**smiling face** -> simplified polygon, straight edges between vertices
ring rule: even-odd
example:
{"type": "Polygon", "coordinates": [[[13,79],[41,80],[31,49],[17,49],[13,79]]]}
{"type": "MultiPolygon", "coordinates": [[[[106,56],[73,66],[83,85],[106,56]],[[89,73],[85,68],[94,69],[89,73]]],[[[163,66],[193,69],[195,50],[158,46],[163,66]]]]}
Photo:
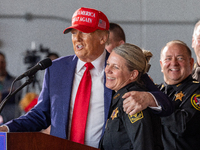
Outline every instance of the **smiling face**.
{"type": "Polygon", "coordinates": [[[164,81],[168,84],[172,85],[180,83],[182,81],[189,76],[192,72],[193,65],[194,61],[193,58],[190,57],[186,48],[186,47],[180,44],[174,43],[167,45],[162,51],[160,63],[162,71],[164,75],[164,81]]]}
{"type": "Polygon", "coordinates": [[[106,77],[106,87],[113,90],[117,91],[126,85],[136,80],[138,74],[136,74],[137,70],[133,70],[132,72],[128,70],[128,68],[126,64],[126,60],[124,58],[117,54],[113,51],[112,51],[107,61],[107,64],[105,69],[106,77]]]}
{"type": "Polygon", "coordinates": [[[91,33],[85,33],[75,29],[73,29],[71,30],[72,36],[72,40],[74,51],[78,58],[83,61],[86,62],[91,62],[93,61],[100,56],[103,52],[105,47],[105,43],[107,39],[107,34],[106,36],[105,31],[101,31],[97,30],[91,33]]]}

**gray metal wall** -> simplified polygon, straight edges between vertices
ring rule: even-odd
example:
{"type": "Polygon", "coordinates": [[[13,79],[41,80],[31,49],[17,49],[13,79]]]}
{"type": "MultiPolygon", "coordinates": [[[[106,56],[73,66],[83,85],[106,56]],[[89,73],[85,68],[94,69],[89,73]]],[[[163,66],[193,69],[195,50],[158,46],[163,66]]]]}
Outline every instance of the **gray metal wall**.
{"type": "MultiPolygon", "coordinates": [[[[166,43],[172,40],[177,39],[184,41],[190,48],[191,46],[192,33],[195,24],[200,18],[200,4],[199,0],[194,0],[190,1],[186,0],[112,0],[46,0],[36,0],[32,1],[24,0],[1,0],[0,5],[0,51],[2,51],[6,54],[8,63],[8,69],[13,75],[17,76],[27,70],[27,64],[24,63],[25,51],[31,48],[31,42],[36,42],[36,49],[38,49],[40,44],[48,48],[52,51],[57,51],[61,55],[68,55],[74,53],[72,48],[71,37],[70,33],[66,35],[62,34],[63,30],[71,24],[71,18],[75,10],[81,7],[91,7],[103,11],[111,22],[119,23],[125,31],[127,42],[135,44],[143,48],[151,51],[154,55],[151,61],[152,66],[149,73],[155,82],[159,83],[163,81],[163,77],[161,71],[159,62],[160,50],[166,43]]],[[[44,57],[44,53],[40,53],[42,57],[44,57]]],[[[195,57],[193,50],[193,57],[195,57]]],[[[42,74],[43,72],[37,73],[42,74]]]]}

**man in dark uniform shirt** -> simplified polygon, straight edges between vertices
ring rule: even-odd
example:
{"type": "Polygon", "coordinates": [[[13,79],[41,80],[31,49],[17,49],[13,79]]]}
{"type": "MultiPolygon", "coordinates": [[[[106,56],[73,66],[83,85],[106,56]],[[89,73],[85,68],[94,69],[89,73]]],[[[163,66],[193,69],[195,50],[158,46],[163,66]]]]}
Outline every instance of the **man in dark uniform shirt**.
{"type": "Polygon", "coordinates": [[[159,86],[161,90],[165,93],[172,99],[175,109],[174,113],[169,116],[165,117],[161,117],[162,127],[162,137],[164,148],[166,150],[195,150],[200,149],[200,126],[199,128],[200,122],[200,84],[195,80],[191,76],[194,60],[191,56],[191,51],[186,44],[181,41],[172,41],[167,43],[165,47],[161,50],[161,57],[160,62],[162,71],[164,75],[164,79],[165,83],[164,83],[159,86]]]}

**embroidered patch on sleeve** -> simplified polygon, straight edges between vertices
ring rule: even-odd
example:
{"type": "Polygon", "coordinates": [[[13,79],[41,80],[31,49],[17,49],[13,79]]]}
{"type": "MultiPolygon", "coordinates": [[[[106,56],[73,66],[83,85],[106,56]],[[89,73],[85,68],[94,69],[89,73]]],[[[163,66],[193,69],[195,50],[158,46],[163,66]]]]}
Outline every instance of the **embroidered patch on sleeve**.
{"type": "Polygon", "coordinates": [[[143,117],[143,112],[141,110],[139,113],[132,115],[128,115],[129,119],[131,122],[132,123],[134,123],[139,120],[143,118],[144,116],[143,117]]]}
{"type": "Polygon", "coordinates": [[[191,98],[191,103],[194,108],[199,111],[200,111],[200,94],[194,94],[191,98]]]}

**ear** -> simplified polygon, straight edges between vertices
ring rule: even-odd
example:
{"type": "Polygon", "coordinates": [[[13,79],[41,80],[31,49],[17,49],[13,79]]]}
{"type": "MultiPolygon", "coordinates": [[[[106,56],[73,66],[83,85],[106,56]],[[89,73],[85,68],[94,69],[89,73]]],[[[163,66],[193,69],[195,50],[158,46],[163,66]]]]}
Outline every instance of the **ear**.
{"type": "Polygon", "coordinates": [[[131,73],[131,74],[130,78],[131,82],[136,81],[139,74],[138,70],[133,70],[131,73]]]}
{"type": "Polygon", "coordinates": [[[163,72],[162,67],[162,61],[160,60],[161,72],[163,72]]]}
{"type": "Polygon", "coordinates": [[[105,33],[103,33],[100,40],[100,44],[105,44],[108,40],[109,34],[105,33]]]}
{"type": "Polygon", "coordinates": [[[122,39],[120,42],[119,40],[119,45],[121,45],[125,43],[122,39]]]}
{"type": "Polygon", "coordinates": [[[192,37],[192,45],[191,45],[193,49],[194,47],[194,37],[192,37]]]}

